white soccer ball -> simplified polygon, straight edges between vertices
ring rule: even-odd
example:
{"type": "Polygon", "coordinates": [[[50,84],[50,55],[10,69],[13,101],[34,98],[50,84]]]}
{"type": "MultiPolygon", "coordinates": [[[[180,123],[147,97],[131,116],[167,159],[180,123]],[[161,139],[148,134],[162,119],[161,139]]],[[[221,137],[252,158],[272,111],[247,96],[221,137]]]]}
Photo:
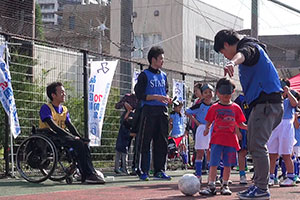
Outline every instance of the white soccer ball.
{"type": "Polygon", "coordinates": [[[200,182],[198,178],[193,174],[186,174],[182,176],[182,177],[178,182],[178,187],[181,192],[185,195],[187,196],[191,196],[199,192],[200,188],[200,182]]]}

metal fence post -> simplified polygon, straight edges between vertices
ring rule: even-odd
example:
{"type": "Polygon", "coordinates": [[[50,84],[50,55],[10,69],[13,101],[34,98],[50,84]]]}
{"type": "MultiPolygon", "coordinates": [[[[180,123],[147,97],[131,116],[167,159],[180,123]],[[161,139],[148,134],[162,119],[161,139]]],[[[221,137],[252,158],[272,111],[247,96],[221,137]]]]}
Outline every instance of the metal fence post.
{"type": "Polygon", "coordinates": [[[89,138],[89,134],[88,119],[89,119],[88,112],[88,71],[87,67],[88,63],[88,56],[86,51],[83,51],[83,89],[84,107],[84,136],[85,138],[89,138]]]}

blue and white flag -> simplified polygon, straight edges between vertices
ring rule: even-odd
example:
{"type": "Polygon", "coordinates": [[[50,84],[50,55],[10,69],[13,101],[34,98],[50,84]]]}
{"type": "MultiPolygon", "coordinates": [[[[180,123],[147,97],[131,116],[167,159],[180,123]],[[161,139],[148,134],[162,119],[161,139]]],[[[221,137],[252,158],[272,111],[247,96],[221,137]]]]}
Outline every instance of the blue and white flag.
{"type": "Polygon", "coordinates": [[[183,102],[184,100],[184,82],[182,81],[173,79],[173,99],[176,96],[179,101],[183,102]]]}
{"type": "Polygon", "coordinates": [[[6,47],[6,45],[1,45],[0,48],[0,100],[2,104],[5,111],[9,117],[9,119],[10,129],[13,136],[15,138],[19,135],[21,131],[19,122],[17,112],[12,86],[11,82],[11,78],[8,63],[7,65],[3,58],[3,53],[6,47]]]}
{"type": "Polygon", "coordinates": [[[111,85],[117,64],[118,60],[114,61],[95,61],[91,62],[91,72],[89,80],[89,91],[88,100],[89,122],[89,132],[90,146],[101,146],[101,136],[104,116],[105,114],[106,106],[110,91],[111,85]]]}
{"type": "Polygon", "coordinates": [[[133,70],[132,83],[132,92],[134,92],[134,88],[138,80],[138,77],[140,73],[141,73],[139,69],[135,69],[133,70]]]}

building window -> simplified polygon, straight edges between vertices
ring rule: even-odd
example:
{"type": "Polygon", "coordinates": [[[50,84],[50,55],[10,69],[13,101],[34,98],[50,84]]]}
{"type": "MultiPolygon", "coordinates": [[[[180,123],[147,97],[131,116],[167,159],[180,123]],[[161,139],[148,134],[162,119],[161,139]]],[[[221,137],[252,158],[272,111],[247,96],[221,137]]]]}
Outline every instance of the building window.
{"type": "Polygon", "coordinates": [[[69,16],[69,28],[70,30],[74,30],[75,28],[75,16],[69,16]]]}
{"type": "Polygon", "coordinates": [[[223,55],[221,54],[219,54],[214,51],[213,42],[213,41],[202,38],[198,36],[196,36],[195,51],[195,56],[196,60],[198,60],[208,62],[208,63],[217,65],[222,66],[224,65],[225,59],[223,55]]]}
{"type": "Polygon", "coordinates": [[[141,34],[139,35],[135,35],[134,38],[134,48],[133,57],[136,58],[147,58],[147,55],[150,48],[155,45],[161,46],[160,42],[162,41],[162,36],[159,34],[141,34]]]}

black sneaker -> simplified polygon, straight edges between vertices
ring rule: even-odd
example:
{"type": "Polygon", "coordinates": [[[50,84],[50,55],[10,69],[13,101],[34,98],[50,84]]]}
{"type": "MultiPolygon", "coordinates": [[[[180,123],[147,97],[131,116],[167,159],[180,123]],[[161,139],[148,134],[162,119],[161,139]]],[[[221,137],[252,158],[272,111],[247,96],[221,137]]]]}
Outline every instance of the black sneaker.
{"type": "Polygon", "coordinates": [[[214,187],[209,187],[203,190],[200,190],[199,194],[206,196],[211,196],[216,195],[216,188],[214,187]]]}
{"type": "Polygon", "coordinates": [[[89,184],[105,184],[105,180],[98,176],[94,174],[92,174],[86,178],[85,182],[89,184]]]}

